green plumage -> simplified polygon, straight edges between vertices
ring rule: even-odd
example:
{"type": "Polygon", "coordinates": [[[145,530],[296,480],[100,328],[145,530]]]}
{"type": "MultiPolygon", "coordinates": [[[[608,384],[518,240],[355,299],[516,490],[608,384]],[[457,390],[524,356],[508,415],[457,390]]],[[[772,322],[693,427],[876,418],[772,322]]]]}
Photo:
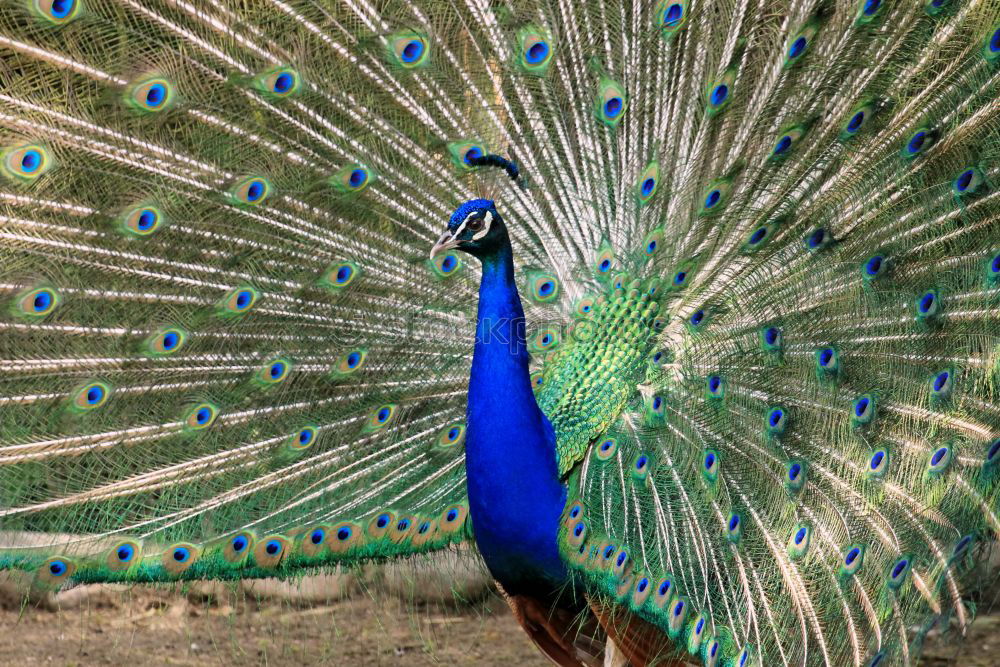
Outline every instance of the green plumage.
{"type": "Polygon", "coordinates": [[[997,120],[1000,7],[991,0],[908,3],[795,0],[772,2],[241,2],[212,4],[111,0],[1,0],[0,37],[0,569],[33,570],[38,584],[276,576],[439,549],[472,539],[464,472],[465,409],[480,266],[454,253],[426,257],[455,207],[478,196],[493,198],[512,239],[538,404],[556,429],[558,465],[569,499],[559,539],[565,561],[595,606],[629,611],[653,623],[677,650],[715,666],[914,664],[924,634],[936,625],[971,623],[980,562],[996,530],[1000,452],[1000,133],[997,120]],[[490,152],[516,160],[525,188],[468,161],[490,152]]]}

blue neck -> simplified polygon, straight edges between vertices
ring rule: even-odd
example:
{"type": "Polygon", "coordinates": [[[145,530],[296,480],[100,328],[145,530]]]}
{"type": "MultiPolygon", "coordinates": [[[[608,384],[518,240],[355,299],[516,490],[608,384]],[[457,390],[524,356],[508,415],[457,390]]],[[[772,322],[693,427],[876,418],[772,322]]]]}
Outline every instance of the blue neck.
{"type": "Polygon", "coordinates": [[[467,414],[466,461],[470,510],[477,544],[491,572],[509,591],[537,586],[541,579],[559,583],[567,577],[556,545],[559,523],[566,499],[566,490],[559,480],[553,428],[536,404],[529,376],[529,360],[525,340],[524,315],[515,284],[512,251],[506,239],[497,253],[483,258],[483,270],[479,296],[476,340],[469,386],[467,414]]]}

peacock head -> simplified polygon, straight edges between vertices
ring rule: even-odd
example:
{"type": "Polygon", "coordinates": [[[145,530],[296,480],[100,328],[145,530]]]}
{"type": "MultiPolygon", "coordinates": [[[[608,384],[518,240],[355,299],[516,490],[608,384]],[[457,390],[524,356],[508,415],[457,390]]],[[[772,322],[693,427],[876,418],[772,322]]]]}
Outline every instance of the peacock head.
{"type": "Polygon", "coordinates": [[[493,201],[484,199],[475,199],[462,204],[452,215],[447,229],[434,245],[430,253],[431,258],[441,252],[454,248],[461,250],[478,258],[483,259],[495,253],[510,242],[502,219],[496,209],[493,201]]]}

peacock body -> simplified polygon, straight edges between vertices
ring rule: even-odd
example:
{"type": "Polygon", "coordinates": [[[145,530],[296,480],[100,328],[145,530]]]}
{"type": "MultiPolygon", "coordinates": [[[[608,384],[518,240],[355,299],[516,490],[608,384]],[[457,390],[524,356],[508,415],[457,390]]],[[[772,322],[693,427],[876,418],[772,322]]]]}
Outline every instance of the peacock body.
{"type": "Polygon", "coordinates": [[[283,576],[474,544],[530,637],[559,665],[589,664],[619,653],[634,665],[695,659],[711,666],[915,664],[927,630],[972,622],[984,555],[996,532],[1000,444],[1000,126],[1000,6],[994,0],[714,2],[427,2],[252,0],[228,3],[116,0],[5,0],[0,17],[0,301],[0,569],[28,571],[43,590],[74,582],[146,582],[283,576]]]}

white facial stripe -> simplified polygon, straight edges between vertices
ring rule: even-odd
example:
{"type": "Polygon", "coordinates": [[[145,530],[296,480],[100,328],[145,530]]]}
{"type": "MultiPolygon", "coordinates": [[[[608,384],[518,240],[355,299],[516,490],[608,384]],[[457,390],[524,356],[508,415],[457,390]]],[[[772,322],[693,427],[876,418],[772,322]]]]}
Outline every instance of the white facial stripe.
{"type": "Polygon", "coordinates": [[[477,240],[483,237],[489,232],[492,220],[492,215],[490,211],[486,211],[484,217],[484,226],[480,231],[473,235],[472,240],[477,240]]]}

